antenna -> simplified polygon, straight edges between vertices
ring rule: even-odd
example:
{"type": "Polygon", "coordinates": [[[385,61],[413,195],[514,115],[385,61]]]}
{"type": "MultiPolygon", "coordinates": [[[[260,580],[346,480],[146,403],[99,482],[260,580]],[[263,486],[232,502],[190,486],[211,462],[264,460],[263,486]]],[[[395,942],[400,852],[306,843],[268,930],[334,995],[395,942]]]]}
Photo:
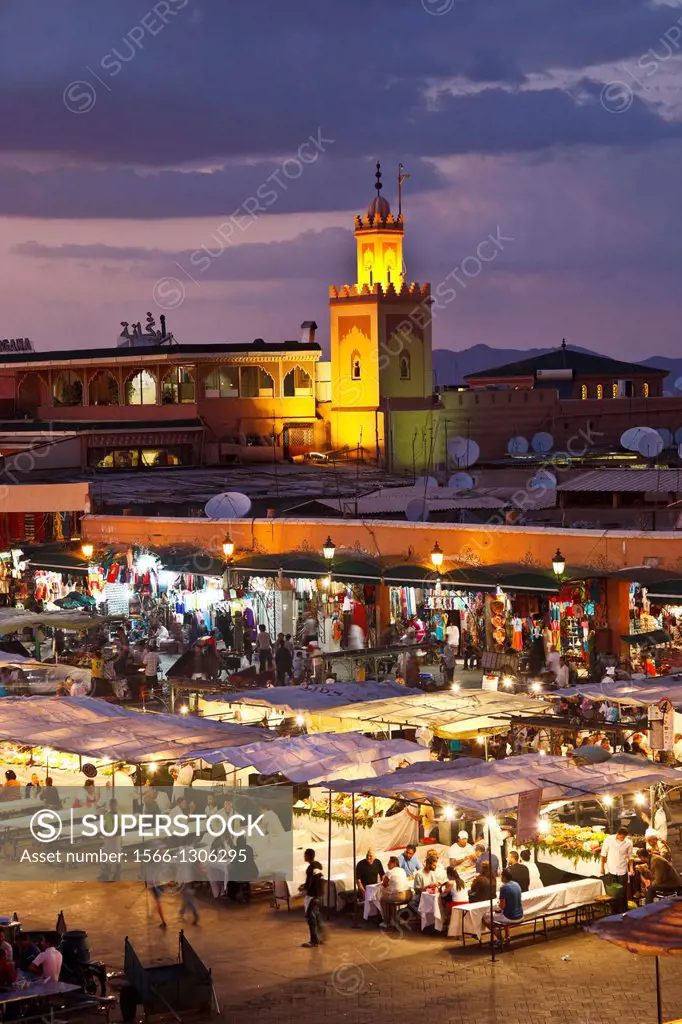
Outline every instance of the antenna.
{"type": "Polygon", "coordinates": [[[404,166],[401,161],[398,165],[398,217],[402,217],[402,184],[412,176],[408,173],[404,173],[404,166]]]}

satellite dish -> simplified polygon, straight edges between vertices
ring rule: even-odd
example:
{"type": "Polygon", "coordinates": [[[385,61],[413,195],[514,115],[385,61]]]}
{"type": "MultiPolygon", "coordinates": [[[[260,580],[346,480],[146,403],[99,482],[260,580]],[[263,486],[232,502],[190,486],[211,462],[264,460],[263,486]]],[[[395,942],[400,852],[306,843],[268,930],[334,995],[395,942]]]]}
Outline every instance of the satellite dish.
{"type": "Polygon", "coordinates": [[[473,489],[474,485],[474,480],[472,476],[465,472],[458,472],[450,477],[448,484],[449,488],[458,492],[467,491],[473,489]]]}
{"type": "Polygon", "coordinates": [[[638,442],[638,452],[643,456],[647,458],[654,458],[660,454],[664,446],[663,440],[657,432],[653,431],[641,436],[638,442]]]}
{"type": "Polygon", "coordinates": [[[432,476],[423,476],[416,479],[415,484],[414,483],[415,488],[438,488],[438,482],[436,478],[432,476]]]}
{"type": "Polygon", "coordinates": [[[678,391],[682,391],[682,377],[678,377],[674,382],[674,386],[678,391]]]}
{"type": "Polygon", "coordinates": [[[528,485],[531,490],[555,490],[557,486],[557,477],[550,470],[541,469],[533,476],[528,485]]]}
{"type": "Polygon", "coordinates": [[[470,440],[466,440],[466,446],[461,454],[452,456],[452,460],[457,468],[464,469],[474,464],[478,459],[480,455],[480,449],[476,441],[470,440]]]}
{"type": "Polygon", "coordinates": [[[409,501],[405,509],[405,515],[408,522],[424,522],[428,520],[429,516],[429,508],[427,502],[420,498],[414,498],[409,501]]]}
{"type": "Polygon", "coordinates": [[[677,444],[681,444],[682,442],[682,427],[676,430],[674,434],[674,440],[677,444]]]}
{"type": "Polygon", "coordinates": [[[632,451],[636,452],[640,452],[640,441],[645,436],[652,436],[661,439],[656,431],[652,428],[644,426],[636,426],[625,432],[624,437],[627,435],[627,448],[632,451]]]}
{"type": "Polygon", "coordinates": [[[640,428],[634,427],[629,428],[621,435],[620,442],[625,449],[632,450],[633,439],[640,428]]]}
{"type": "Polygon", "coordinates": [[[671,432],[668,428],[662,427],[658,427],[656,431],[662,439],[664,448],[670,448],[674,446],[673,436],[671,432]]]}
{"type": "Polygon", "coordinates": [[[527,439],[521,436],[514,436],[509,441],[507,447],[508,454],[514,455],[519,454],[524,454],[528,452],[529,445],[527,439]]]}
{"type": "Polygon", "coordinates": [[[464,455],[467,450],[468,441],[466,438],[459,436],[455,436],[449,440],[447,446],[449,455],[454,459],[456,459],[464,455]]]}
{"type": "Polygon", "coordinates": [[[677,449],[678,455],[681,459],[682,457],[682,443],[681,441],[677,449]]]}
{"type": "Polygon", "coordinates": [[[240,492],[224,492],[213,497],[206,503],[204,511],[209,519],[232,519],[241,518],[247,515],[251,508],[251,501],[248,496],[240,492]]]}
{"type": "Polygon", "coordinates": [[[532,448],[535,453],[546,453],[550,452],[554,445],[554,440],[552,435],[546,432],[539,432],[532,437],[531,444],[532,448]]]}

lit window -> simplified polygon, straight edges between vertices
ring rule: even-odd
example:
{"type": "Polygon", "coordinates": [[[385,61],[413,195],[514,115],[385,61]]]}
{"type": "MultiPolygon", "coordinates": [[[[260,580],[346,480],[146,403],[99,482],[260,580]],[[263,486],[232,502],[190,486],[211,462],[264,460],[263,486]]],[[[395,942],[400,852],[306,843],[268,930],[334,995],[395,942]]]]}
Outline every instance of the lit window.
{"type": "Polygon", "coordinates": [[[604,391],[603,386],[602,384],[598,384],[597,387],[597,398],[599,399],[603,399],[603,395],[604,391]]]}
{"type": "Polygon", "coordinates": [[[361,363],[359,354],[356,350],[351,357],[351,378],[355,380],[361,379],[361,363]]]}
{"type": "Polygon", "coordinates": [[[586,384],[582,384],[581,387],[581,398],[585,401],[588,397],[588,389],[586,384]]]}
{"type": "Polygon", "coordinates": [[[612,382],[612,395],[613,399],[617,399],[619,396],[619,386],[617,381],[612,382]]]}
{"type": "Polygon", "coordinates": [[[648,398],[650,393],[649,388],[649,384],[648,382],[644,382],[642,386],[642,393],[644,398],[648,398]]]}
{"type": "Polygon", "coordinates": [[[148,405],[157,403],[157,382],[155,377],[146,370],[142,370],[132,374],[127,380],[125,384],[125,405],[148,405]]]}

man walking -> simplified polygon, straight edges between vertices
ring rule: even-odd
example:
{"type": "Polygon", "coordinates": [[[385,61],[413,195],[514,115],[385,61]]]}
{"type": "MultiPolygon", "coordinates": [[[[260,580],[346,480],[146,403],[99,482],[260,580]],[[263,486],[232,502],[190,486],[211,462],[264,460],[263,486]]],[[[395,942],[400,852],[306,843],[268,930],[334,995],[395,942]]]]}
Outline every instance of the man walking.
{"type": "Polygon", "coordinates": [[[305,882],[299,887],[299,891],[304,893],[304,908],[310,932],[310,940],[301,944],[306,948],[313,948],[319,946],[324,940],[321,921],[322,873],[322,866],[315,858],[315,851],[309,848],[304,851],[304,858],[307,864],[305,882]]]}
{"type": "Polygon", "coordinates": [[[617,912],[627,912],[627,889],[628,877],[633,871],[633,844],[629,837],[629,831],[625,826],[621,826],[615,835],[607,835],[603,843],[601,851],[601,874],[604,878],[605,884],[621,886],[621,891],[618,895],[618,905],[617,912]]]}
{"type": "Polygon", "coordinates": [[[256,640],[257,649],[259,661],[259,671],[263,672],[272,665],[272,640],[264,624],[260,624],[256,640]]]}

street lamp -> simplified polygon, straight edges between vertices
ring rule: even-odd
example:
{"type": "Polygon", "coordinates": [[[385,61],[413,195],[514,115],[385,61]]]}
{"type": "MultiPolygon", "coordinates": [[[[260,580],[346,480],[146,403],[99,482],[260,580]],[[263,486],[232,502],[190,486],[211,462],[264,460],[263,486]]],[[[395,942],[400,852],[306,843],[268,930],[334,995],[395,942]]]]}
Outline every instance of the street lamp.
{"type": "Polygon", "coordinates": [[[552,559],[552,566],[554,574],[559,578],[563,576],[565,568],[565,558],[558,547],[552,559]]]}
{"type": "Polygon", "coordinates": [[[432,550],[430,557],[433,565],[437,572],[440,572],[443,562],[444,554],[437,541],[436,541],[432,550]]]}
{"type": "Polygon", "coordinates": [[[85,559],[91,559],[94,551],[94,548],[92,544],[88,542],[84,542],[81,546],[81,550],[82,554],[85,559]]]}
{"type": "Polygon", "coordinates": [[[235,548],[235,545],[228,532],[223,543],[222,548],[225,559],[229,561],[233,556],[235,548]]]}
{"type": "Polygon", "coordinates": [[[323,545],[323,555],[326,561],[330,564],[333,560],[335,555],[336,548],[334,543],[329,534],[326,540],[323,545]]]}

